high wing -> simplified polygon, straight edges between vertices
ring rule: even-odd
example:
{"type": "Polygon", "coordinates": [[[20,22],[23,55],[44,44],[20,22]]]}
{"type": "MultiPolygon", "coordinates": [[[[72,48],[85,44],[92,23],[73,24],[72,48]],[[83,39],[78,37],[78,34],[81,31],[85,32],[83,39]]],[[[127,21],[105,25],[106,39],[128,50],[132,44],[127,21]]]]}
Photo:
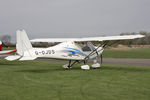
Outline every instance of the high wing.
{"type": "Polygon", "coordinates": [[[94,37],[80,38],[48,38],[34,39],[29,41],[34,42],[62,42],[69,41],[80,42],[95,41],[102,41],[117,40],[122,40],[135,39],[145,37],[144,35],[124,35],[122,36],[113,36],[99,37],[94,37]]]}

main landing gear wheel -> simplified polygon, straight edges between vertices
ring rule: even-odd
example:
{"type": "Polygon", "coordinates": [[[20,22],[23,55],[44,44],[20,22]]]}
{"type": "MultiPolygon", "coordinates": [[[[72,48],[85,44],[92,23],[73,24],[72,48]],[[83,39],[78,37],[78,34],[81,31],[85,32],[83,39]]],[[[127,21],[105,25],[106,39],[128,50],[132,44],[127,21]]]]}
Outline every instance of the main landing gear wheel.
{"type": "Polygon", "coordinates": [[[86,70],[90,70],[90,66],[88,65],[83,65],[82,64],[81,69],[86,70]]]}
{"type": "Polygon", "coordinates": [[[71,60],[69,60],[69,64],[66,64],[62,66],[64,69],[68,69],[72,68],[72,67],[75,63],[79,63],[79,61],[74,61],[73,64],[71,60]]]}
{"type": "Polygon", "coordinates": [[[66,64],[62,66],[64,69],[68,69],[73,68],[68,65],[70,64],[66,64]]]}

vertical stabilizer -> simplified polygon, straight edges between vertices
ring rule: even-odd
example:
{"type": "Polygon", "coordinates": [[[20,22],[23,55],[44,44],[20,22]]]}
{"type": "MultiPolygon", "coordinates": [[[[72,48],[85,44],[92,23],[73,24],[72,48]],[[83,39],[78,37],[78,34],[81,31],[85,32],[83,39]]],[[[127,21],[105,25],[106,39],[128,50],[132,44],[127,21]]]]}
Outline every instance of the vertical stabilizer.
{"type": "Polygon", "coordinates": [[[26,30],[19,30],[16,32],[17,40],[17,45],[16,43],[17,53],[21,56],[31,56],[30,51],[28,50],[32,49],[32,46],[28,37],[25,31],[26,30]],[[26,55],[23,54],[26,52],[26,55]]]}
{"type": "Polygon", "coordinates": [[[2,42],[0,40],[0,51],[2,51],[2,42]]]}

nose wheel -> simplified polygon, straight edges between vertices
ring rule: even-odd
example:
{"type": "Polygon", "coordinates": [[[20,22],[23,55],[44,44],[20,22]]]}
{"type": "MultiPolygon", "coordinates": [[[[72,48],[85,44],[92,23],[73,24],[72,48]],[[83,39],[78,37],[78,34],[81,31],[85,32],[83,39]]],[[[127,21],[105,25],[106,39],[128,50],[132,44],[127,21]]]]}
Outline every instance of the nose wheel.
{"type": "Polygon", "coordinates": [[[93,59],[93,64],[90,66],[94,69],[100,68],[100,64],[101,66],[100,62],[99,64],[96,58],[94,61],[93,59]]]}

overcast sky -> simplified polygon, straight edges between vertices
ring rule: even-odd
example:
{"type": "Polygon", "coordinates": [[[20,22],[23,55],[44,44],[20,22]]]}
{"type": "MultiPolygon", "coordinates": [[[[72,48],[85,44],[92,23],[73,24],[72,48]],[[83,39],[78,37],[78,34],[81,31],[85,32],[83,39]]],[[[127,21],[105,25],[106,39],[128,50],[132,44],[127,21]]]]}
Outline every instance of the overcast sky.
{"type": "Polygon", "coordinates": [[[123,32],[134,32],[145,31],[150,32],[150,0],[0,0],[0,36],[5,34],[9,34],[10,35],[14,38],[16,34],[15,33],[17,29],[25,29],[31,40],[32,38],[47,37],[83,37],[90,36],[115,35],[119,34],[123,32]]]}

